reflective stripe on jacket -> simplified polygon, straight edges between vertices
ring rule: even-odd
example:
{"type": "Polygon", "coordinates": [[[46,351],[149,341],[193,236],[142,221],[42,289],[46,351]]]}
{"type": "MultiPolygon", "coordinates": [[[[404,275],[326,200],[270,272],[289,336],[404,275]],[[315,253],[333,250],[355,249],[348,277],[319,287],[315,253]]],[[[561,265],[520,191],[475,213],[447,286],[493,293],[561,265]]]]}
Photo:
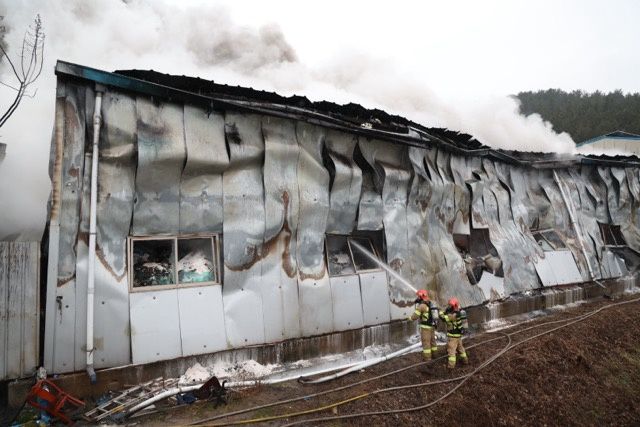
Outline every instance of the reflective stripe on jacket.
{"type": "Polygon", "coordinates": [[[447,307],[445,311],[440,314],[440,317],[446,322],[447,328],[447,335],[451,337],[462,337],[462,331],[466,324],[467,318],[466,312],[462,309],[454,311],[451,307],[447,307]]]}
{"type": "Polygon", "coordinates": [[[432,309],[438,309],[432,301],[428,301],[418,305],[411,316],[411,320],[420,319],[420,327],[424,329],[429,329],[433,328],[436,324],[437,319],[433,318],[432,313],[432,309]]]}

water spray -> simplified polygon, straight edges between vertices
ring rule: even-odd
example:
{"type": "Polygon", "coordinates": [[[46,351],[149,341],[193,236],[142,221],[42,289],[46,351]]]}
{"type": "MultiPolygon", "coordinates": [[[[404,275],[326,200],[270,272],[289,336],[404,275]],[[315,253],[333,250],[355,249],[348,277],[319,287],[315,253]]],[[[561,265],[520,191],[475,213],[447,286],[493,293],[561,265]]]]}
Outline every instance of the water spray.
{"type": "Polygon", "coordinates": [[[401,276],[394,270],[388,265],[380,260],[373,254],[359,243],[353,239],[349,239],[350,244],[357,249],[368,258],[382,268],[393,277],[398,281],[404,285],[409,288],[414,292],[417,292],[417,289],[409,282],[401,276]]]}

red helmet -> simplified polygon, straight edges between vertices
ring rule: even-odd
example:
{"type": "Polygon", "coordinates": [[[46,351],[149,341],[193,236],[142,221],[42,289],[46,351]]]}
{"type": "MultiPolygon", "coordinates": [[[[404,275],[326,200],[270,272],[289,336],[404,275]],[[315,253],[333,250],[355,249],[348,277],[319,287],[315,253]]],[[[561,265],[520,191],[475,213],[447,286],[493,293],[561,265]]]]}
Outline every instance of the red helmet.
{"type": "Polygon", "coordinates": [[[425,301],[427,301],[429,300],[429,296],[427,291],[423,289],[421,289],[416,292],[419,298],[420,298],[425,301]]]}
{"type": "Polygon", "coordinates": [[[458,309],[459,307],[459,302],[457,298],[455,297],[449,298],[448,305],[455,309],[458,309]]]}

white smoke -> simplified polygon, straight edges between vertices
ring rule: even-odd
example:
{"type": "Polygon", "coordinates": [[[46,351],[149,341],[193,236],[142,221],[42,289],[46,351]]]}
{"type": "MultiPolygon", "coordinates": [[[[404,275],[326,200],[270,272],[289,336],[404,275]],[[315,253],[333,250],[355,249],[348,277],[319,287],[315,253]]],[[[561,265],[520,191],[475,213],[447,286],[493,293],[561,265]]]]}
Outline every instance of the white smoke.
{"type": "MultiPolygon", "coordinates": [[[[8,31],[5,38],[14,55],[22,39],[23,33],[38,12],[42,17],[46,33],[45,64],[35,99],[25,98],[19,109],[0,131],[0,141],[7,144],[7,155],[0,167],[0,239],[8,234],[22,233],[23,238],[36,238],[41,234],[46,212],[46,202],[50,189],[47,167],[52,129],[55,94],[54,64],[59,59],[107,70],[137,68],[212,79],[218,82],[276,91],[284,95],[299,94],[316,101],[327,100],[340,103],[355,102],[369,108],[378,108],[407,117],[423,125],[445,127],[470,133],[485,144],[499,148],[565,153],[575,151],[569,135],[553,133],[550,125],[535,115],[526,118],[519,115],[517,102],[508,97],[491,99],[474,105],[451,105],[444,100],[418,76],[402,72],[389,63],[354,52],[340,52],[322,67],[311,68],[302,63],[278,26],[273,24],[257,28],[237,25],[225,9],[210,5],[176,6],[165,1],[137,0],[125,1],[113,0],[32,0],[26,4],[8,0],[0,0],[0,14],[8,31]]],[[[7,104],[13,92],[4,87],[0,89],[0,110],[7,104]]],[[[4,81],[9,78],[8,69],[0,64],[0,78],[4,81]]]]}

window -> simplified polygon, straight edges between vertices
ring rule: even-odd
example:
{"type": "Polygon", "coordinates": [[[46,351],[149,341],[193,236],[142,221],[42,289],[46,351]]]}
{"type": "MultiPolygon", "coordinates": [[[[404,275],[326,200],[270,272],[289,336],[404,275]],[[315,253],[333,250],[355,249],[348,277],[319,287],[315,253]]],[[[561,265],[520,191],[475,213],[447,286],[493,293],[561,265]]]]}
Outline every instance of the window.
{"type": "Polygon", "coordinates": [[[371,239],[367,237],[356,236],[334,235],[326,235],[326,244],[329,273],[330,276],[339,276],[367,272],[381,269],[377,262],[379,258],[378,254],[371,239]]]}
{"type": "Polygon", "coordinates": [[[605,246],[628,246],[621,232],[620,226],[618,225],[607,224],[598,222],[598,224],[605,246]]]}
{"type": "Polygon", "coordinates": [[[129,238],[130,290],[164,289],[187,286],[215,284],[221,283],[219,275],[218,235],[208,235],[206,236],[157,237],[129,238]]]}
{"type": "Polygon", "coordinates": [[[556,231],[552,229],[546,230],[532,230],[531,232],[540,247],[545,251],[554,251],[566,249],[566,246],[560,236],[556,231]]]}

